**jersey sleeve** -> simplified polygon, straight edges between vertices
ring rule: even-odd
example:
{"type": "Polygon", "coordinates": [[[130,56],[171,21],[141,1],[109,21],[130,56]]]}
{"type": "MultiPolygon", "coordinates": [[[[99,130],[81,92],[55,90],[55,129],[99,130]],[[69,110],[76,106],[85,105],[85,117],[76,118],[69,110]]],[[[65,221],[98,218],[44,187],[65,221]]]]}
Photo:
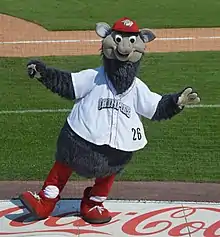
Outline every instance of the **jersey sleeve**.
{"type": "Polygon", "coordinates": [[[96,82],[97,78],[96,78],[98,71],[97,71],[94,69],[86,69],[88,70],[83,70],[75,73],[71,73],[72,81],[74,89],[75,97],[77,99],[79,99],[85,97],[93,88],[96,84],[96,82]]]}
{"type": "Polygon", "coordinates": [[[151,119],[156,111],[158,104],[162,97],[162,96],[154,92],[150,91],[150,90],[147,85],[140,80],[138,80],[136,90],[136,96],[135,100],[136,112],[142,116],[147,117],[145,118],[151,119]]]}

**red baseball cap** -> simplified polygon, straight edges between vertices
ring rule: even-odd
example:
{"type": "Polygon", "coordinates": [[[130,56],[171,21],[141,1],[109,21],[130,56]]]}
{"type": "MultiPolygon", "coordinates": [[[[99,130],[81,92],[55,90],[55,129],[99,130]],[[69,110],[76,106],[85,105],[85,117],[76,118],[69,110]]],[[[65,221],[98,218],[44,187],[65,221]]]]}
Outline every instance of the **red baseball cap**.
{"type": "Polygon", "coordinates": [[[137,33],[139,32],[139,28],[136,22],[126,17],[124,17],[120,19],[115,22],[112,28],[112,30],[123,32],[133,33],[137,33]]]}

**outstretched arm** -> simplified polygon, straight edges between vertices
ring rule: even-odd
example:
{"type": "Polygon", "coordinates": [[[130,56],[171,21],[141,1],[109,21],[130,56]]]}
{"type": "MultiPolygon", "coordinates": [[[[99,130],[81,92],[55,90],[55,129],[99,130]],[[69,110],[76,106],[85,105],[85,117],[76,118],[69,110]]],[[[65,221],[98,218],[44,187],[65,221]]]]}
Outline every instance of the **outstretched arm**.
{"type": "Polygon", "coordinates": [[[193,89],[191,88],[187,88],[182,91],[182,92],[174,94],[170,94],[162,96],[162,97],[158,104],[155,112],[151,120],[155,121],[159,121],[163,120],[170,119],[174,116],[182,111],[185,105],[196,104],[200,102],[200,98],[198,97],[197,93],[193,92],[193,89]]]}
{"type": "Polygon", "coordinates": [[[32,60],[27,64],[28,74],[30,78],[37,78],[46,88],[50,89],[53,93],[57,93],[59,96],[72,100],[76,99],[75,98],[75,94],[73,85],[72,80],[71,73],[59,70],[54,68],[46,67],[46,66],[43,62],[36,60],[32,60]]]}
{"type": "Polygon", "coordinates": [[[175,115],[181,112],[183,109],[185,105],[196,104],[200,102],[200,98],[198,97],[197,93],[194,92],[192,88],[188,87],[178,93],[164,95],[162,96],[154,92],[150,91],[150,90],[146,84],[139,80],[137,80],[136,95],[137,100],[136,101],[135,106],[136,104],[136,112],[142,116],[143,116],[154,121],[159,121],[163,120],[170,119],[175,115]]]}
{"type": "Polygon", "coordinates": [[[177,94],[171,94],[163,95],[157,106],[157,108],[152,118],[150,119],[153,121],[158,121],[163,120],[170,119],[177,114],[181,112],[183,108],[180,108],[177,104],[178,99],[179,95],[179,93],[177,94]]]}

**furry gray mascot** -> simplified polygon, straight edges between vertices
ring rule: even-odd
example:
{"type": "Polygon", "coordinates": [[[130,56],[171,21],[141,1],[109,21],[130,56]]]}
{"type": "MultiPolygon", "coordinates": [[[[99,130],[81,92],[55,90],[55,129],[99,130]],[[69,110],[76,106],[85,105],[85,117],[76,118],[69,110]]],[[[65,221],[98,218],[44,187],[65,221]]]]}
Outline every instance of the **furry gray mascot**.
{"type": "Polygon", "coordinates": [[[56,160],[47,177],[42,188],[39,193],[25,192],[19,196],[26,208],[38,219],[46,218],[51,214],[60,198],[60,194],[73,171],[86,178],[95,178],[94,186],[86,188],[82,197],[80,213],[85,221],[91,223],[105,223],[111,221],[111,216],[108,210],[104,207],[103,202],[107,199],[116,175],[127,165],[132,158],[133,152],[143,148],[147,143],[141,119],[143,117],[156,121],[169,119],[183,110],[185,105],[196,104],[200,102],[198,95],[189,87],[176,94],[160,95],[151,91],[137,76],[140,63],[146,47],[146,43],[153,41],[155,37],[154,33],[147,29],[140,30],[136,22],[126,17],[120,19],[111,27],[106,23],[97,23],[96,32],[102,39],[102,50],[103,66],[93,69],[89,69],[74,73],[67,72],[48,67],[41,61],[33,60],[28,63],[27,68],[30,78],[35,78],[51,91],[70,100],[75,100],[74,106],[58,136],[55,158],[56,160]]]}

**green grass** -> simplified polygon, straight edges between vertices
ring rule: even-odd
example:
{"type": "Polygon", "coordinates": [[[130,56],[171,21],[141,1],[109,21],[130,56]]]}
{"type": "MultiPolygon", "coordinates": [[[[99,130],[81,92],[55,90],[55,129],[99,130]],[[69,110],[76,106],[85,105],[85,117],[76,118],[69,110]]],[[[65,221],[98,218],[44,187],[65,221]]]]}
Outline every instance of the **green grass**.
{"type": "MultiPolygon", "coordinates": [[[[168,121],[164,121],[160,123],[144,120],[144,124],[149,143],[144,149],[135,154],[132,162],[118,178],[125,180],[171,180],[194,181],[209,181],[215,182],[220,180],[220,163],[219,159],[220,147],[220,115],[219,108],[187,109],[181,114],[168,121]]],[[[0,129],[1,133],[0,142],[0,161],[1,167],[0,180],[27,180],[44,179],[53,163],[57,137],[68,113],[30,113],[28,114],[0,114],[0,129]]],[[[220,104],[219,84],[220,72],[219,62],[220,58],[220,52],[189,52],[185,53],[149,54],[141,63],[140,78],[146,82],[152,90],[160,93],[177,92],[189,84],[198,90],[202,100],[202,104],[220,104]]],[[[35,109],[50,108],[69,108],[73,107],[73,102],[61,98],[47,90],[37,81],[28,79],[25,70],[27,59],[22,58],[0,58],[0,89],[1,97],[0,104],[1,110],[35,109]]],[[[49,65],[74,71],[101,65],[99,56],[79,57],[47,57],[43,60],[49,65]]]]}
{"type": "Polygon", "coordinates": [[[32,0],[24,0],[20,1],[14,0],[1,0],[1,7],[0,12],[26,19],[42,25],[50,30],[69,30],[90,29],[94,29],[94,24],[99,21],[105,21],[111,24],[117,19],[126,16],[133,18],[140,24],[140,27],[158,28],[197,27],[204,27],[219,26],[220,18],[219,9],[220,11],[220,0],[209,0],[208,5],[206,0],[187,0],[183,1],[171,0],[156,0],[152,1],[140,0],[133,1],[121,0],[116,1],[102,0],[85,0],[81,1],[73,0],[64,1],[60,0],[40,0],[36,1],[32,0]]]}

